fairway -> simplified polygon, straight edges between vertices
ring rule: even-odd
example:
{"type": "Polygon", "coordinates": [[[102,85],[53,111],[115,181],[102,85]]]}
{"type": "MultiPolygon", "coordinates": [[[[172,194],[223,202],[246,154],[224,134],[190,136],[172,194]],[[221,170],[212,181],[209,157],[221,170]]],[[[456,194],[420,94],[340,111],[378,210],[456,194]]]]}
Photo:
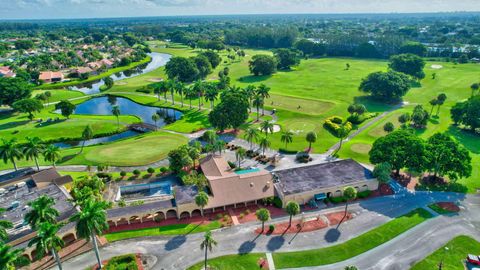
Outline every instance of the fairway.
{"type": "Polygon", "coordinates": [[[90,163],[97,164],[106,164],[114,166],[135,166],[148,164],[166,158],[168,152],[188,142],[187,138],[180,135],[171,134],[163,132],[153,132],[150,134],[142,135],[112,143],[107,145],[97,146],[87,150],[84,158],[90,163]]]}

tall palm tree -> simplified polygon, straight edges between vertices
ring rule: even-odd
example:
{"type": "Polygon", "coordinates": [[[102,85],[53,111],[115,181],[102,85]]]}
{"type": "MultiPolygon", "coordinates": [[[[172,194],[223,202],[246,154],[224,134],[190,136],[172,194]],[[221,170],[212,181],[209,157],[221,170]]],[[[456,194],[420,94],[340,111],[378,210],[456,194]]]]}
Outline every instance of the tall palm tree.
{"type": "Polygon", "coordinates": [[[183,99],[185,92],[185,84],[181,82],[179,82],[175,85],[175,89],[176,93],[180,95],[181,101],[181,107],[185,106],[184,105],[183,99]]]}
{"type": "Polygon", "coordinates": [[[246,154],[246,150],[245,149],[240,147],[241,148],[237,149],[236,153],[236,157],[238,164],[239,169],[241,166],[241,161],[245,158],[246,154]]]}
{"type": "Polygon", "coordinates": [[[0,269],[5,270],[11,270],[15,269],[15,263],[18,262],[22,255],[23,251],[23,249],[19,249],[11,250],[11,246],[1,243],[0,244],[0,269]]]}
{"type": "Polygon", "coordinates": [[[300,207],[298,203],[294,201],[289,201],[286,206],[285,209],[285,210],[289,215],[289,228],[291,225],[292,221],[292,217],[300,213],[300,207]]]}
{"type": "Polygon", "coordinates": [[[268,137],[268,133],[273,133],[274,126],[271,122],[267,120],[267,121],[262,122],[260,125],[260,127],[261,131],[265,132],[265,136],[268,137]]]}
{"type": "Polygon", "coordinates": [[[45,148],[43,152],[44,160],[50,162],[52,162],[52,166],[55,167],[56,163],[56,161],[60,159],[61,158],[60,153],[60,149],[59,147],[52,144],[48,144],[45,148]]]}
{"type": "Polygon", "coordinates": [[[345,218],[346,218],[348,209],[348,203],[353,200],[357,198],[357,190],[354,188],[350,186],[346,186],[343,191],[343,195],[346,200],[344,216],[343,217],[339,223],[338,226],[342,223],[345,218]]]}
{"type": "Polygon", "coordinates": [[[59,270],[62,270],[62,266],[60,258],[57,252],[64,246],[64,242],[61,238],[57,236],[58,231],[62,225],[60,224],[53,224],[46,222],[39,225],[37,232],[37,235],[28,243],[28,247],[35,246],[37,252],[37,256],[40,258],[49,252],[51,252],[53,256],[56,261],[59,270]]]}
{"type": "Polygon", "coordinates": [[[54,208],[55,203],[54,199],[46,195],[43,195],[32,201],[28,202],[28,206],[30,207],[30,211],[25,214],[24,220],[34,229],[38,228],[41,223],[49,223],[53,224],[56,223],[56,219],[59,215],[59,211],[54,208]]]}
{"type": "Polygon", "coordinates": [[[247,85],[249,86],[245,87],[244,91],[248,99],[249,103],[249,112],[251,112],[252,100],[255,95],[256,87],[253,85],[247,85]]]}
{"type": "Polygon", "coordinates": [[[215,149],[218,150],[220,155],[222,154],[222,152],[225,148],[225,142],[222,140],[217,140],[214,145],[215,149]]]}
{"type": "Polygon", "coordinates": [[[344,125],[346,124],[342,124],[338,130],[337,131],[335,135],[336,137],[340,139],[339,144],[339,146],[335,152],[335,154],[334,155],[339,152],[342,146],[343,141],[348,135],[350,131],[351,130],[344,125]]]}
{"type": "Polygon", "coordinates": [[[34,161],[38,171],[40,170],[38,161],[38,157],[42,154],[45,148],[45,146],[42,140],[38,137],[26,137],[27,143],[24,145],[23,150],[23,154],[26,158],[28,160],[33,159],[34,161]]]}
{"type": "Polygon", "coordinates": [[[160,82],[159,82],[156,89],[158,89],[158,95],[163,94],[165,102],[167,101],[167,93],[169,90],[169,86],[167,82],[166,81],[162,81],[160,82]]]}
{"type": "Polygon", "coordinates": [[[16,138],[9,139],[11,140],[2,139],[3,144],[1,145],[0,146],[0,158],[4,160],[2,161],[6,164],[9,160],[13,165],[16,172],[18,170],[15,159],[16,160],[18,160],[24,157],[22,153],[21,148],[17,143],[16,138]]]}
{"type": "Polygon", "coordinates": [[[120,113],[121,115],[120,109],[118,105],[116,105],[112,107],[112,113],[115,117],[116,115],[117,123],[117,130],[119,127],[119,119],[120,113]]]}
{"type": "Polygon", "coordinates": [[[287,144],[292,143],[293,139],[293,135],[294,135],[292,131],[288,130],[290,131],[283,131],[281,135],[281,142],[285,143],[285,149],[287,149],[287,144]]]}
{"type": "Polygon", "coordinates": [[[270,143],[271,144],[267,137],[262,137],[259,142],[259,145],[262,150],[262,154],[265,155],[265,152],[268,147],[270,147],[270,143]]]}
{"type": "Polygon", "coordinates": [[[204,249],[205,253],[205,258],[204,265],[204,269],[208,269],[207,266],[207,252],[210,251],[210,253],[213,249],[213,247],[217,245],[217,242],[213,239],[211,231],[207,231],[204,236],[204,240],[202,241],[200,246],[203,251],[204,249]]]}
{"type": "Polygon", "coordinates": [[[253,142],[256,141],[254,142],[258,141],[259,135],[257,129],[253,128],[248,128],[245,132],[244,137],[250,144],[250,150],[252,150],[253,146],[253,142]]]}
{"type": "Polygon", "coordinates": [[[269,210],[265,208],[260,208],[262,209],[257,210],[255,214],[256,214],[257,219],[262,222],[262,233],[264,230],[264,223],[270,219],[270,214],[269,210]]]}
{"type": "Polygon", "coordinates": [[[264,103],[264,101],[262,97],[258,94],[255,94],[253,98],[253,104],[256,108],[257,118],[256,120],[258,123],[260,115],[259,107],[263,107],[264,103]]]}
{"type": "Polygon", "coordinates": [[[185,91],[185,95],[186,97],[189,101],[189,108],[192,109],[192,101],[197,95],[195,91],[193,84],[192,86],[186,88],[185,91]]]}
{"type": "Polygon", "coordinates": [[[154,113],[152,116],[152,120],[154,121],[155,125],[155,130],[157,130],[157,123],[160,119],[160,115],[158,113],[154,113]]]}
{"type": "Polygon", "coordinates": [[[308,151],[309,152],[311,151],[311,147],[312,143],[315,143],[317,139],[317,134],[313,131],[309,132],[308,132],[306,136],[306,140],[309,144],[308,151]]]}
{"type": "Polygon", "coordinates": [[[196,195],[195,200],[196,205],[200,207],[201,211],[201,214],[203,217],[204,213],[204,207],[208,204],[209,198],[207,194],[203,191],[201,191],[196,195]]]}
{"type": "Polygon", "coordinates": [[[87,125],[83,131],[82,133],[82,137],[83,141],[82,146],[80,152],[81,154],[83,151],[83,149],[87,140],[89,140],[93,138],[93,131],[90,125],[87,125]]]}
{"type": "Polygon", "coordinates": [[[201,107],[201,98],[205,90],[205,83],[199,80],[195,82],[193,86],[193,90],[194,90],[197,96],[198,100],[198,108],[200,111],[201,107]]]}
{"type": "MultiPolygon", "coordinates": [[[[0,220],[0,245],[4,241],[8,240],[8,234],[6,230],[12,228],[13,226],[12,222],[11,222],[7,220],[0,220]]],[[[0,217],[6,211],[4,208],[0,208],[0,217]]]]}
{"type": "Polygon", "coordinates": [[[206,91],[205,94],[205,99],[210,102],[210,107],[213,111],[214,104],[214,101],[217,99],[218,95],[218,89],[214,86],[209,86],[206,91]]]}
{"type": "Polygon", "coordinates": [[[96,201],[92,199],[88,199],[81,205],[83,206],[80,212],[75,213],[69,220],[76,223],[76,229],[78,236],[87,240],[93,242],[95,252],[98,264],[100,269],[102,268],[101,261],[99,253],[96,235],[101,235],[104,231],[108,229],[106,210],[108,206],[108,203],[103,201],[96,201]]]}
{"type": "Polygon", "coordinates": [[[262,106],[262,115],[264,115],[264,107],[265,99],[269,98],[270,96],[269,94],[270,88],[265,85],[266,84],[262,84],[257,87],[257,92],[262,98],[263,103],[262,106]]]}
{"type": "Polygon", "coordinates": [[[177,81],[175,80],[170,80],[167,82],[168,90],[169,92],[170,90],[172,105],[175,105],[174,94],[176,89],[177,81]]]}

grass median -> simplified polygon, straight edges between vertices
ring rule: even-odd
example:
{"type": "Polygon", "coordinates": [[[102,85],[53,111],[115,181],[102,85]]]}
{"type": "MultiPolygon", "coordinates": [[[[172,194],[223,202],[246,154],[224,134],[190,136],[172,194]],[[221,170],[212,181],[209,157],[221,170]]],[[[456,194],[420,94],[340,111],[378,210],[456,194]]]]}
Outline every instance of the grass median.
{"type": "Polygon", "coordinates": [[[110,242],[133,238],[149,236],[164,235],[185,235],[187,234],[203,232],[215,229],[220,228],[220,222],[214,221],[208,224],[204,225],[200,224],[176,224],[156,227],[125,231],[118,232],[106,234],[104,235],[106,239],[110,242]]]}

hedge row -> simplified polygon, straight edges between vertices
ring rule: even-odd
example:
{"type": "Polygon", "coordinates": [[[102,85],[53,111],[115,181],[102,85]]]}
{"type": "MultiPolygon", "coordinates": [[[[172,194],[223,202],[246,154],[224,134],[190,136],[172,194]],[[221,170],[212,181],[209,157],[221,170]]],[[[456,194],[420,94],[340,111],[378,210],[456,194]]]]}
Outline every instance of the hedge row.
{"type": "Polygon", "coordinates": [[[342,118],[338,116],[332,116],[328,118],[327,118],[324,123],[324,127],[328,130],[334,135],[337,136],[339,135],[339,131],[342,127],[342,126],[347,129],[347,133],[349,133],[352,129],[352,123],[348,122],[349,121],[344,122],[343,118],[342,118]]]}

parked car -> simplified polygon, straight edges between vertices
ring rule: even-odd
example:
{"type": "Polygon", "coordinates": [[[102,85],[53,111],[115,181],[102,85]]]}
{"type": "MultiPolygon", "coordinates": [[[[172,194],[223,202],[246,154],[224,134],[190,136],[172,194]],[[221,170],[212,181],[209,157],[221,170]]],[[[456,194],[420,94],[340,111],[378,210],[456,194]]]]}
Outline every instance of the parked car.
{"type": "Polygon", "coordinates": [[[468,263],[480,266],[480,257],[475,255],[469,254],[467,257],[467,261],[468,263]]]}

